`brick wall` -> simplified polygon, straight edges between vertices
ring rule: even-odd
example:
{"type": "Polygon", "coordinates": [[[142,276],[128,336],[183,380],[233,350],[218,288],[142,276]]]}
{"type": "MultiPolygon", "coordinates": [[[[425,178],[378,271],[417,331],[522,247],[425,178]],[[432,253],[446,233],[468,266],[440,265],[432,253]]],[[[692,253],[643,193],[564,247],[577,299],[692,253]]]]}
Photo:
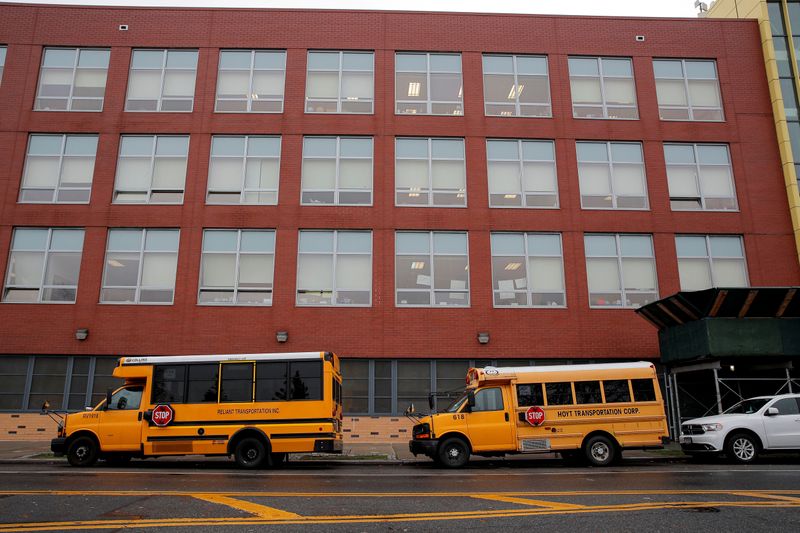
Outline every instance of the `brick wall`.
{"type": "Polygon", "coordinates": [[[284,10],[103,8],[0,5],[0,42],[9,44],[0,96],[0,270],[4,272],[13,226],[67,226],[87,228],[75,305],[0,305],[0,352],[7,354],[68,354],[127,355],[333,350],[345,357],[494,358],[657,358],[656,330],[629,310],[590,310],[583,245],[583,232],[637,232],[653,234],[660,295],[665,297],[679,289],[674,233],[726,233],[743,234],[751,285],[800,285],[757,26],[754,21],[284,10]],[[294,305],[298,228],[373,230],[373,305],[369,308],[299,308],[294,305]],[[263,308],[207,307],[196,305],[203,228],[273,228],[277,229],[274,305],[263,308]],[[403,309],[394,306],[394,231],[400,229],[469,231],[471,306],[467,308],[403,309]],[[108,227],[173,227],[182,230],[173,306],[98,305],[108,227]],[[502,230],[563,232],[567,309],[493,309],[489,233],[502,230]],[[301,145],[304,134],[374,135],[374,205],[370,207],[300,207],[301,145]],[[100,136],[90,205],[34,205],[17,203],[27,140],[30,132],[93,132],[100,136]],[[257,133],[282,135],[279,206],[206,206],[205,195],[211,134],[257,133]],[[468,209],[394,207],[394,136],[463,136],[466,141],[468,209]],[[111,205],[120,133],[190,133],[191,139],[184,205],[180,206],[111,205]],[[497,137],[555,139],[560,210],[488,209],[485,139],[497,137]],[[574,141],[591,139],[643,141],[651,209],[647,211],[581,211],[574,141]],[[662,142],[729,142],[740,211],[731,213],[671,212],[662,149],[662,142]],[[32,112],[43,46],[111,46],[112,51],[103,113],[32,112]],[[285,113],[277,115],[217,114],[213,112],[219,48],[287,48],[285,113]],[[131,47],[188,47],[200,49],[193,114],[123,112],[131,47]],[[307,49],[375,50],[375,114],[365,116],[303,114],[307,49]],[[394,116],[394,52],[398,50],[462,52],[465,115],[461,117],[394,116]],[[536,53],[548,55],[554,119],[532,119],[483,116],[482,52],[536,53]],[[569,54],[633,57],[640,121],[573,120],[567,66],[569,54]],[[726,117],[723,123],[660,122],[652,69],[652,57],[716,58],[726,117]],[[476,331],[490,331],[491,343],[478,345],[476,331]],[[89,328],[89,339],[81,342],[73,337],[77,328],[89,328]],[[277,344],[275,331],[289,331],[289,342],[277,344]],[[118,32],[118,24],[129,24],[129,32],[118,32]]]}

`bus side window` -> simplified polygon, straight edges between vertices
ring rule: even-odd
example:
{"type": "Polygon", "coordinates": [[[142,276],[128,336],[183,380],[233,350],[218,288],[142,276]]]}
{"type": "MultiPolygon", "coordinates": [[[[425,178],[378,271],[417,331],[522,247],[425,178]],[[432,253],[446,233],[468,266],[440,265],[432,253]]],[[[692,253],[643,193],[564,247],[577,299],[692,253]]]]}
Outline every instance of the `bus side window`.
{"type": "Polygon", "coordinates": [[[581,382],[575,382],[575,386],[576,404],[597,404],[602,403],[602,399],[600,385],[600,381],[585,381],[581,382]]]}
{"type": "Polygon", "coordinates": [[[604,387],[606,403],[621,403],[630,402],[631,398],[629,389],[628,380],[608,380],[603,382],[603,387],[604,387]]]}
{"type": "Polygon", "coordinates": [[[544,405],[544,397],[542,389],[542,384],[538,383],[533,384],[518,384],[516,387],[518,402],[519,407],[538,406],[544,405]]]}
{"type": "Polygon", "coordinates": [[[222,365],[222,373],[220,402],[251,402],[253,398],[252,384],[253,380],[253,363],[230,363],[222,365]]]}
{"type": "Polygon", "coordinates": [[[287,388],[287,362],[258,362],[256,370],[256,401],[284,401],[288,399],[287,388]]]}
{"type": "Polygon", "coordinates": [[[193,364],[188,366],[188,380],[187,403],[217,402],[217,390],[219,365],[216,363],[212,364],[193,364]]]}
{"type": "Polygon", "coordinates": [[[480,389],[475,395],[475,405],[471,410],[472,412],[495,411],[499,411],[504,409],[502,394],[501,388],[490,388],[488,389],[480,389]]]}
{"type": "Polygon", "coordinates": [[[560,382],[558,383],[549,383],[545,384],[548,405],[569,405],[573,404],[572,397],[572,390],[570,382],[560,382]]]}
{"type": "Polygon", "coordinates": [[[152,397],[152,403],[183,403],[185,396],[185,387],[186,365],[159,365],[154,368],[154,373],[152,397]]]}
{"type": "Polygon", "coordinates": [[[652,379],[633,379],[631,380],[634,396],[634,400],[638,402],[651,401],[655,401],[656,398],[653,381],[652,379]]]}
{"type": "Polygon", "coordinates": [[[110,405],[108,407],[109,410],[139,410],[143,387],[129,387],[117,391],[112,397],[110,405]]]}
{"type": "Polygon", "coordinates": [[[291,362],[289,365],[290,398],[294,400],[301,399],[322,400],[322,364],[318,361],[301,361],[299,362],[291,362]]]}

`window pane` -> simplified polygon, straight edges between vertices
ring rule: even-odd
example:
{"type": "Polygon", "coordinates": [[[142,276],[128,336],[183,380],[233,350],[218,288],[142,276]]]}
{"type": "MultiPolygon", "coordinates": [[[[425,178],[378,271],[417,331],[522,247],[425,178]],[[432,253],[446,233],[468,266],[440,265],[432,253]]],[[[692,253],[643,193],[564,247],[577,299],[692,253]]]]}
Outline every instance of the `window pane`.
{"type": "Polygon", "coordinates": [[[630,402],[631,400],[627,380],[609,380],[603,382],[604,391],[605,393],[606,403],[615,403],[630,402]]]}
{"type": "Polygon", "coordinates": [[[569,405],[573,404],[572,395],[571,383],[567,382],[562,383],[546,383],[545,386],[547,401],[547,405],[569,405]]]}

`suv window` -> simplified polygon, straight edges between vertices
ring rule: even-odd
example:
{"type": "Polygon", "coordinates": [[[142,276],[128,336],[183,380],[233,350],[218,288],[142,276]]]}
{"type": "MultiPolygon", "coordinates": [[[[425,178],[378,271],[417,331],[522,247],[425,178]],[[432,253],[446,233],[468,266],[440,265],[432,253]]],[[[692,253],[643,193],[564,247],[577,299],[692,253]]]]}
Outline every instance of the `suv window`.
{"type": "Polygon", "coordinates": [[[800,414],[800,410],[798,406],[798,401],[794,398],[784,398],[774,403],[771,407],[777,408],[779,412],[779,415],[795,415],[800,414]]]}
{"type": "Polygon", "coordinates": [[[745,400],[733,406],[724,412],[724,414],[752,414],[760,410],[770,399],[768,398],[755,398],[751,399],[745,400]]]}

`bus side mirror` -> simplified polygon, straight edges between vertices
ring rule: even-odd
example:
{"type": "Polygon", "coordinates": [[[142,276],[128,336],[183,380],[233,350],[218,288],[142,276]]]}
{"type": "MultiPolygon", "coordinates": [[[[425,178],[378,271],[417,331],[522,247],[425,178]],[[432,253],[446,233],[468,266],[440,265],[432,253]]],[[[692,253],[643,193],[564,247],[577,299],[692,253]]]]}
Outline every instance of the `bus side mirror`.
{"type": "Polygon", "coordinates": [[[105,410],[111,409],[110,408],[112,399],[113,389],[109,388],[106,392],[106,401],[105,410]]]}
{"type": "Polygon", "coordinates": [[[428,397],[429,408],[432,413],[434,409],[434,394],[432,393],[430,393],[428,397]]]}
{"type": "Polygon", "coordinates": [[[467,394],[467,402],[468,412],[471,412],[473,407],[474,408],[476,404],[475,395],[474,391],[468,391],[467,394]]]}
{"type": "Polygon", "coordinates": [[[413,403],[411,403],[407,408],[405,411],[405,415],[409,415],[414,413],[415,412],[415,408],[413,403]]]}
{"type": "Polygon", "coordinates": [[[49,400],[48,402],[46,399],[41,408],[41,413],[43,414],[47,414],[50,407],[49,400]]]}

